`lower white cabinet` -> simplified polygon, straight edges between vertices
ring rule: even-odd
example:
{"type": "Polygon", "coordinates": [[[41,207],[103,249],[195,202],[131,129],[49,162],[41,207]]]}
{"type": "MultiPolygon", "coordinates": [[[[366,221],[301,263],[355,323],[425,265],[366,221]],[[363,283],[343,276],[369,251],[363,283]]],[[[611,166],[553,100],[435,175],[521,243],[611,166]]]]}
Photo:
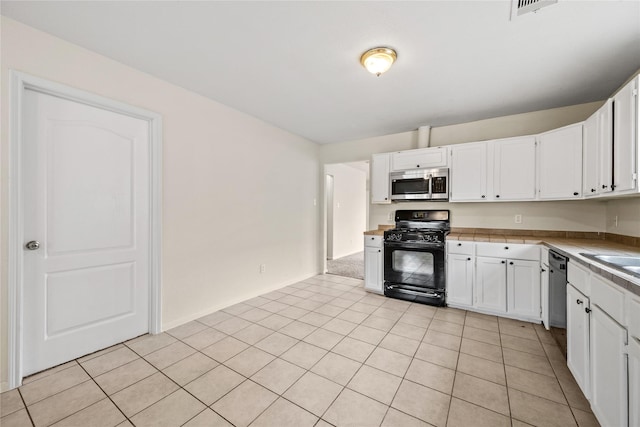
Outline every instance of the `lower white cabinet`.
{"type": "Polygon", "coordinates": [[[627,361],[625,351],[627,336],[627,330],[614,320],[596,305],[592,305],[590,329],[591,395],[591,408],[601,425],[608,426],[624,427],[628,426],[628,414],[627,361]]]}
{"type": "Polygon", "coordinates": [[[567,364],[575,379],[587,399],[590,399],[590,376],[589,345],[590,303],[589,298],[584,295],[573,286],[568,283],[567,291],[567,364]]]}
{"type": "Polygon", "coordinates": [[[472,306],[473,302],[473,270],[474,264],[473,259],[470,255],[460,254],[449,254],[447,261],[447,302],[467,306],[472,306]]]}
{"type": "Polygon", "coordinates": [[[640,402],[640,338],[634,337],[629,337],[628,354],[628,367],[629,389],[629,426],[640,426],[640,404],[637,403],[640,402]]]}
{"type": "Polygon", "coordinates": [[[364,238],[364,284],[365,290],[381,294],[384,293],[383,285],[384,281],[383,274],[383,240],[382,236],[374,236],[366,235],[364,238]]]}
{"type": "Polygon", "coordinates": [[[538,318],[541,316],[541,312],[540,265],[539,261],[521,260],[507,260],[507,311],[511,314],[518,316],[538,318]]]}
{"type": "Polygon", "coordinates": [[[447,242],[447,304],[456,307],[526,320],[537,321],[541,320],[541,287],[540,250],[538,245],[461,242],[447,242]]]}
{"type": "Polygon", "coordinates": [[[506,313],[507,309],[507,296],[506,298],[507,286],[506,259],[487,257],[476,257],[476,296],[475,305],[479,308],[488,310],[499,313],[506,313]]]}

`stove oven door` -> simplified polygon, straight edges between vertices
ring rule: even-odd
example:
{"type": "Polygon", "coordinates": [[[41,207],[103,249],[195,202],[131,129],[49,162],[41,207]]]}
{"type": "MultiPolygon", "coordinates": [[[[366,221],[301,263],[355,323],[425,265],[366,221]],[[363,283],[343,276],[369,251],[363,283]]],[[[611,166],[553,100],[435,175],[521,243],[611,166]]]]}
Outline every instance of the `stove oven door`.
{"type": "Polygon", "coordinates": [[[420,244],[404,242],[384,242],[384,271],[385,295],[415,301],[432,303],[438,305],[443,305],[446,284],[445,249],[443,244],[420,244]]]}

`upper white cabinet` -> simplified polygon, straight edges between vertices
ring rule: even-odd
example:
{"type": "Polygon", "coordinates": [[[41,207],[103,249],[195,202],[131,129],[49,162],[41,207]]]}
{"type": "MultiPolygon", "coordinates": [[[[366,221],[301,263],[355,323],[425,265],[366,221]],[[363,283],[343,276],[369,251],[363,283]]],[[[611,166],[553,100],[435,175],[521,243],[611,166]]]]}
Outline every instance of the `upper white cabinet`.
{"type": "Polygon", "coordinates": [[[383,153],[381,154],[373,154],[370,166],[370,182],[371,202],[380,204],[391,203],[389,193],[389,180],[390,158],[390,153],[383,153]]]}
{"type": "Polygon", "coordinates": [[[450,193],[450,201],[472,201],[485,200],[487,197],[487,142],[480,142],[478,143],[472,143],[453,145],[451,148],[451,165],[450,176],[451,180],[450,193]]]}
{"type": "Polygon", "coordinates": [[[478,201],[489,200],[498,201],[535,200],[535,137],[527,136],[473,143],[453,145],[451,149],[451,189],[450,200],[455,201],[478,201]]]}
{"type": "Polygon", "coordinates": [[[609,99],[603,106],[584,122],[583,133],[583,196],[588,197],[596,196],[613,191],[613,146],[612,113],[613,100],[609,99]]]}
{"type": "Polygon", "coordinates": [[[493,174],[493,198],[496,200],[533,200],[535,197],[535,179],[536,175],[535,164],[535,137],[531,136],[509,138],[493,141],[492,140],[494,157],[493,174]]]}
{"type": "Polygon", "coordinates": [[[637,76],[619,91],[613,98],[614,107],[613,120],[614,135],[613,154],[614,163],[613,176],[613,185],[615,193],[637,192],[638,188],[637,182],[638,176],[638,117],[639,113],[638,104],[638,82],[640,78],[637,76]]]}
{"type": "Polygon", "coordinates": [[[448,151],[447,147],[435,147],[433,148],[428,148],[409,150],[391,153],[391,172],[413,169],[426,169],[443,167],[447,167],[448,155],[448,151]]]}
{"type": "Polygon", "coordinates": [[[538,135],[538,158],[537,167],[539,198],[544,200],[565,199],[577,199],[582,197],[582,123],[578,123],[538,135]]]}

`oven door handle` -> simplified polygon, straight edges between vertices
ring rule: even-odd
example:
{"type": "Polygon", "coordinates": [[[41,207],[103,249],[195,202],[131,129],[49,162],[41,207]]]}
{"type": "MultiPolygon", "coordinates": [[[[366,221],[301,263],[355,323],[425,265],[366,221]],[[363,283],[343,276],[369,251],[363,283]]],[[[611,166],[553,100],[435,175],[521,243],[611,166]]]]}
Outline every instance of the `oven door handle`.
{"type": "Polygon", "coordinates": [[[396,242],[384,241],[384,248],[397,249],[405,249],[431,251],[434,249],[440,249],[444,250],[445,245],[442,243],[414,243],[400,242],[396,242]]]}

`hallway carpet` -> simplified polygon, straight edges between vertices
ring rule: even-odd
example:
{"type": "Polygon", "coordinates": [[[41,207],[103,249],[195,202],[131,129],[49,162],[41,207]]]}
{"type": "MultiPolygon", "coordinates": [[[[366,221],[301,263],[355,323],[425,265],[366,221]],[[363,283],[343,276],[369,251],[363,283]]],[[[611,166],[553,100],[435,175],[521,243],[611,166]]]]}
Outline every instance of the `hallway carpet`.
{"type": "Polygon", "coordinates": [[[364,252],[358,252],[358,253],[333,260],[327,260],[327,272],[331,274],[359,279],[364,279],[364,252]]]}

